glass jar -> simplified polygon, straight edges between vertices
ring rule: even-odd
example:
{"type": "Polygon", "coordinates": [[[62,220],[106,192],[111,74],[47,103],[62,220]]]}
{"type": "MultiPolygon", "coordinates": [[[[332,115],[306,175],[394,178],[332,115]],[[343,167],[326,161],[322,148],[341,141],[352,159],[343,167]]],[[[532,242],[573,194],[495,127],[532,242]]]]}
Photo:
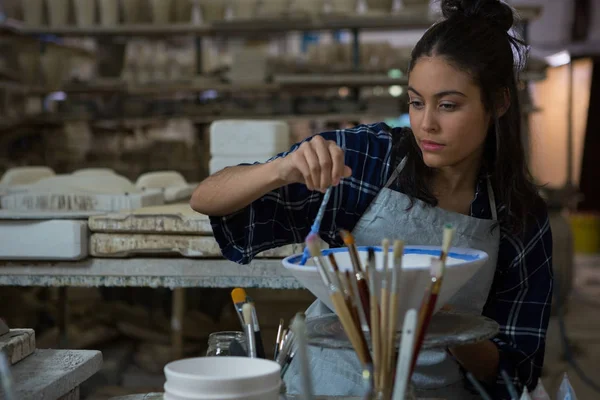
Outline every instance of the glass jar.
{"type": "Polygon", "coordinates": [[[206,356],[230,356],[230,345],[233,340],[238,341],[242,347],[246,350],[246,337],[243,332],[231,331],[224,331],[220,332],[215,332],[210,334],[208,340],[208,347],[207,351],[206,356]]]}

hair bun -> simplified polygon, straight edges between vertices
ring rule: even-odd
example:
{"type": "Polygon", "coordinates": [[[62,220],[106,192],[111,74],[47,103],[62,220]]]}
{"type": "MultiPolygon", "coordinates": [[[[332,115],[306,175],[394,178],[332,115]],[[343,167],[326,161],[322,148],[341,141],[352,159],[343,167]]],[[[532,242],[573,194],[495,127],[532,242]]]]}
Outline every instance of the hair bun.
{"type": "Polygon", "coordinates": [[[510,30],[513,25],[514,21],[513,11],[511,7],[499,0],[441,0],[441,9],[443,16],[447,19],[458,17],[469,18],[478,18],[483,19],[496,26],[506,31],[510,30]]]}

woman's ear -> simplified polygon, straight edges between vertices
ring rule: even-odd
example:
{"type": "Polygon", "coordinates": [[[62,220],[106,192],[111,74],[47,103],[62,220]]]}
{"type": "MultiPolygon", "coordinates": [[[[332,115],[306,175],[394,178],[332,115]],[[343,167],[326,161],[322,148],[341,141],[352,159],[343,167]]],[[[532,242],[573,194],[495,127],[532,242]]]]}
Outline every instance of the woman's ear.
{"type": "Polygon", "coordinates": [[[497,103],[496,101],[497,106],[495,111],[498,118],[502,117],[508,110],[510,106],[511,100],[511,98],[510,93],[508,88],[503,88],[500,92],[497,97],[497,103]]]}

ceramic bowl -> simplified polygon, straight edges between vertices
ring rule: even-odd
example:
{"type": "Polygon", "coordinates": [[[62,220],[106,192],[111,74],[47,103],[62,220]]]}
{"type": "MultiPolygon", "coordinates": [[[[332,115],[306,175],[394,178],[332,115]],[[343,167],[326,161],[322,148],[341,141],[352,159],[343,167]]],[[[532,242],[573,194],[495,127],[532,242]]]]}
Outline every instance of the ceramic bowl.
{"type": "Polygon", "coordinates": [[[175,396],[186,397],[193,399],[241,399],[250,394],[263,394],[267,399],[272,391],[278,396],[281,381],[279,364],[270,360],[241,357],[201,357],[179,360],[167,364],[164,369],[166,380],[165,388],[175,396]]]}
{"type": "MultiPolygon", "coordinates": [[[[419,308],[423,298],[424,290],[430,282],[430,265],[432,257],[439,257],[441,250],[440,246],[406,246],[404,250],[400,291],[400,300],[398,320],[398,325],[402,326],[404,314],[411,308],[419,308]]],[[[447,262],[442,287],[436,303],[436,312],[450,300],[475,274],[485,263],[488,258],[487,253],[478,250],[462,248],[451,248],[447,262]]],[[[304,266],[299,265],[302,254],[287,257],[283,261],[284,267],[290,271],[298,281],[329,308],[335,310],[327,289],[322,281],[315,264],[310,258],[304,266]]],[[[347,248],[334,248],[322,250],[324,256],[333,253],[340,270],[344,271],[348,270],[352,271],[352,266],[347,248]]],[[[374,247],[376,254],[376,263],[378,271],[382,268],[383,258],[383,253],[380,247],[374,247]]],[[[358,247],[359,256],[363,265],[366,261],[369,247],[358,247]]],[[[375,276],[379,287],[382,277],[379,273],[375,276]]],[[[393,255],[390,250],[389,258],[391,263],[393,255]]]]}

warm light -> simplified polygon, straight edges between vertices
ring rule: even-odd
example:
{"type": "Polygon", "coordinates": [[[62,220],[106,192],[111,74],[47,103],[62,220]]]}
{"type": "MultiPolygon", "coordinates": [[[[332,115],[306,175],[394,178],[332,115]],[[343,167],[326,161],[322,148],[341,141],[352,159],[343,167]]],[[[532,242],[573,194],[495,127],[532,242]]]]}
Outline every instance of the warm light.
{"type": "Polygon", "coordinates": [[[570,63],[571,59],[569,52],[565,51],[562,51],[549,56],[545,56],[545,61],[552,67],[557,67],[568,64],[570,63]]]}
{"type": "Polygon", "coordinates": [[[389,94],[394,97],[398,97],[403,94],[403,89],[401,86],[395,85],[389,87],[389,94]]]}
{"type": "Polygon", "coordinates": [[[343,98],[348,96],[349,94],[349,89],[346,87],[340,87],[338,91],[338,95],[343,98]]]}

